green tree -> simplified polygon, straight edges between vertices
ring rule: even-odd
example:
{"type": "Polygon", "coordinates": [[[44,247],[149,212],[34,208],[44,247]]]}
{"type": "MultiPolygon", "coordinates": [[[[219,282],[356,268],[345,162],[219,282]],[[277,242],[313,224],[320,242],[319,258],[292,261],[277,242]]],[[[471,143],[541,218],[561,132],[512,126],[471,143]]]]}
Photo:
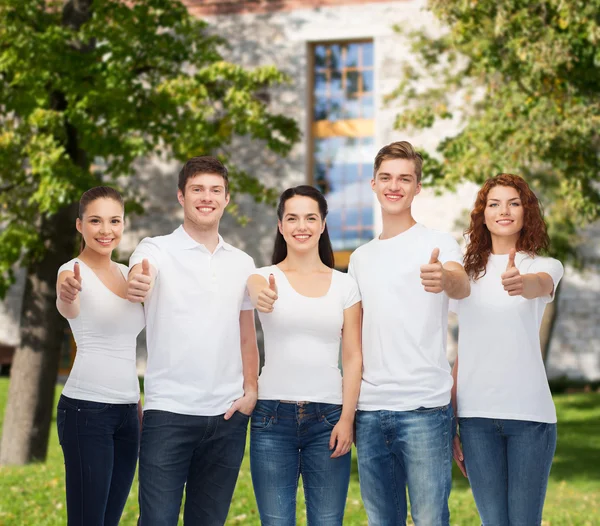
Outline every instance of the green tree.
{"type": "Polygon", "coordinates": [[[397,129],[428,128],[446,119],[459,118],[462,131],[441,142],[434,157],[428,164],[428,171],[434,183],[451,187],[465,179],[479,183],[500,172],[515,172],[525,177],[545,203],[552,242],[551,254],[561,259],[577,259],[576,232],[578,228],[598,218],[600,211],[599,177],[600,173],[600,0],[543,0],[536,2],[524,0],[430,0],[428,6],[445,29],[440,36],[432,36],[425,30],[412,31],[407,35],[419,60],[416,66],[406,65],[402,82],[388,99],[402,102],[405,109],[397,118],[395,125],[397,129]]]}
{"type": "MultiPolygon", "coordinates": [[[[583,263],[577,251],[579,228],[599,218],[600,208],[600,0],[429,0],[428,6],[443,28],[442,36],[432,36],[425,28],[406,34],[418,59],[418,65],[404,65],[403,80],[387,100],[401,103],[405,109],[397,116],[395,127],[400,130],[429,128],[453,117],[461,123],[460,132],[443,140],[426,165],[431,184],[451,188],[461,181],[470,180],[480,184],[489,177],[501,172],[517,173],[525,177],[545,205],[551,243],[550,255],[579,265],[583,263]]],[[[543,354],[547,353],[557,305],[554,301],[547,309],[541,333],[543,354]]]]}
{"type": "MultiPolygon", "coordinates": [[[[135,160],[162,151],[181,161],[192,155],[217,154],[232,168],[232,193],[250,193],[257,200],[269,200],[274,196],[258,180],[234,166],[226,147],[236,135],[263,141],[266,148],[284,156],[299,138],[298,126],[290,118],[270,113],[260,92],[287,79],[272,66],[247,70],[223,60],[220,50],[226,43],[208,30],[207,24],[192,17],[178,0],[0,0],[0,200],[0,294],[4,294],[12,279],[15,265],[28,268],[21,329],[22,341],[14,359],[0,454],[0,463],[22,463],[45,458],[64,323],[54,308],[56,271],[59,265],[73,256],[75,249],[73,227],[77,212],[76,203],[82,191],[103,181],[118,185],[134,172],[135,160]],[[102,166],[101,174],[93,170],[94,165],[102,166]]],[[[135,195],[124,185],[132,204],[135,195]]]]}

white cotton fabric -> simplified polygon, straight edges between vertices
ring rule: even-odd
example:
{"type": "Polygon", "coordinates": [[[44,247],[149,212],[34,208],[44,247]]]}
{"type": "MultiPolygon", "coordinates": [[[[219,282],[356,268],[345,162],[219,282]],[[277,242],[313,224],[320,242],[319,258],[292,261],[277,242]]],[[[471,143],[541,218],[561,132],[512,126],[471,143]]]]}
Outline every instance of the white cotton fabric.
{"type": "Polygon", "coordinates": [[[340,345],[345,310],[361,300],[355,281],[347,274],[333,270],[331,284],[326,295],[319,297],[308,297],[300,294],[292,287],[283,271],[274,265],[261,268],[255,272],[268,280],[270,274],[274,275],[278,291],[278,298],[271,313],[258,312],[264,334],[265,350],[265,362],[259,380],[259,399],[270,400],[308,401],[335,404],[342,404],[342,378],[339,367],[340,345]]]}
{"type": "Polygon", "coordinates": [[[451,261],[463,263],[459,246],[451,235],[427,228],[419,223],[391,239],[375,239],[359,248],[351,255],[349,272],[357,281],[363,304],[363,377],[358,405],[358,409],[367,411],[380,410],[407,411],[422,407],[431,408],[449,404],[452,379],[446,353],[448,298],[444,292],[437,294],[426,292],[421,284],[420,267],[429,263],[432,251],[436,248],[440,249],[439,261],[443,264],[451,261]]]}
{"type": "MultiPolygon", "coordinates": [[[[502,286],[500,275],[506,271],[508,255],[492,255],[489,259],[485,275],[477,280],[471,282],[471,295],[467,298],[456,302],[459,322],[459,362],[457,384],[458,416],[463,417],[478,417],[522,420],[549,423],[556,423],[556,414],[541,354],[539,332],[545,307],[554,297],[548,296],[529,300],[519,296],[509,296],[502,286]]],[[[536,273],[547,273],[552,277],[555,291],[564,272],[562,264],[555,259],[543,257],[531,257],[524,253],[516,253],[515,263],[521,274],[536,273]]]]}
{"type": "Polygon", "coordinates": [[[246,280],[255,269],[252,257],[224,242],[220,235],[218,245],[213,253],[190,237],[181,226],[169,235],[143,239],[131,256],[130,268],[146,259],[157,271],[154,287],[144,304],[146,314],[148,359],[144,387],[145,391],[144,410],[152,409],[190,415],[213,416],[225,413],[236,399],[243,395],[243,380],[239,320],[241,310],[253,310],[246,292],[246,280]]]}
{"type": "MultiPolygon", "coordinates": [[[[79,294],[80,312],[76,318],[68,320],[77,346],[77,350],[73,366],[62,392],[66,397],[82,400],[113,404],[135,403],[139,401],[140,393],[136,365],[136,338],[143,328],[145,323],[143,310],[140,304],[133,304],[108,289],[92,269],[77,258],[66,263],[59,268],[58,275],[64,271],[74,271],[74,263],[79,263],[82,289],[79,294]]],[[[127,266],[118,264],[120,270],[126,280],[128,270],[127,266]]]]}

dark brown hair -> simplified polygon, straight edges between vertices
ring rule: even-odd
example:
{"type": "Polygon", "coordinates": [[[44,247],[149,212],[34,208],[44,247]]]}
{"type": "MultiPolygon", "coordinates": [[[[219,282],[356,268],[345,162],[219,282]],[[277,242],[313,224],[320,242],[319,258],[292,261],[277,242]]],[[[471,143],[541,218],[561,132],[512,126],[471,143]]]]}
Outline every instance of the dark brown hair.
{"type": "MultiPolygon", "coordinates": [[[[98,199],[112,199],[116,201],[124,208],[124,202],[120,193],[112,187],[104,186],[98,186],[90,189],[83,193],[80,199],[79,204],[78,216],[81,221],[89,204],[98,199]]],[[[84,250],[85,244],[83,236],[81,237],[80,252],[84,250]]]]}
{"type": "MultiPolygon", "coordinates": [[[[278,220],[282,221],[284,214],[286,201],[295,196],[303,196],[308,197],[317,202],[322,221],[324,221],[328,213],[328,207],[326,199],[318,189],[308,185],[302,185],[285,190],[281,195],[277,209],[278,220]]],[[[320,259],[327,267],[334,268],[334,255],[326,223],[324,229],[320,237],[318,247],[320,259]]],[[[272,264],[275,265],[284,260],[287,256],[287,244],[278,227],[277,231],[272,258],[272,264]]]]}
{"type": "Polygon", "coordinates": [[[417,183],[421,182],[423,158],[419,152],[415,151],[412,145],[406,141],[397,141],[389,144],[380,149],[375,158],[373,176],[374,178],[382,162],[386,160],[397,159],[405,159],[414,161],[415,173],[417,179],[417,183]]]}
{"type": "Polygon", "coordinates": [[[491,189],[497,186],[513,187],[519,194],[523,208],[523,227],[517,241],[516,250],[525,252],[532,256],[537,255],[548,248],[549,239],[541,205],[525,180],[519,176],[505,173],[501,173],[487,180],[479,191],[471,215],[470,224],[464,234],[467,241],[467,246],[464,261],[464,268],[470,278],[476,280],[485,275],[488,261],[492,248],[491,234],[484,222],[488,196],[491,189]]]}
{"type": "Polygon", "coordinates": [[[185,194],[185,187],[188,180],[196,175],[207,174],[211,174],[220,176],[224,179],[225,194],[229,193],[228,169],[215,157],[211,156],[198,156],[190,159],[185,163],[180,172],[178,178],[178,187],[182,194],[185,194]]]}

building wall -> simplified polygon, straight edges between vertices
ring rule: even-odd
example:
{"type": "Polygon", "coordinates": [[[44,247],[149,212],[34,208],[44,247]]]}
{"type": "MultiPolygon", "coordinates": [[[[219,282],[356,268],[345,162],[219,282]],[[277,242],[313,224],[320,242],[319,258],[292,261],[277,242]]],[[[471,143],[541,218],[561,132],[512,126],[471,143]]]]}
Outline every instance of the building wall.
{"type": "MultiPolygon", "coordinates": [[[[191,12],[206,19],[215,31],[229,42],[230,48],[224,52],[227,59],[248,67],[275,64],[291,78],[290,83],[270,91],[272,110],[297,118],[304,137],[285,160],[267,152],[263,144],[239,140],[232,146],[237,163],[269,185],[282,190],[290,186],[306,183],[310,160],[306,157],[310,149],[310,101],[309,48],[314,42],[370,39],[374,41],[376,110],[375,115],[375,149],[394,140],[406,139],[432,152],[442,138],[457,131],[457,122],[445,122],[421,133],[402,133],[394,129],[394,120],[401,108],[384,104],[383,97],[398,85],[404,60],[413,60],[408,43],[391,28],[396,24],[406,29],[426,26],[433,33],[442,31],[431,15],[423,10],[424,0],[397,1],[323,0],[294,1],[290,0],[186,0],[191,12]]],[[[558,316],[548,360],[549,376],[566,375],[575,378],[600,379],[600,327],[597,314],[600,310],[600,286],[599,257],[600,225],[586,230],[590,270],[583,274],[568,267],[558,302],[558,316]]],[[[166,159],[155,158],[140,163],[137,177],[130,182],[145,201],[147,215],[129,218],[120,253],[125,259],[143,236],[168,234],[182,222],[182,211],[176,199],[178,164],[166,159]]],[[[252,219],[246,228],[240,228],[232,217],[224,216],[221,232],[228,241],[253,256],[257,265],[268,264],[276,226],[275,210],[243,196],[238,199],[241,211],[252,219]]],[[[474,200],[477,187],[467,182],[455,192],[437,196],[432,189],[424,189],[414,202],[414,214],[417,220],[431,227],[451,232],[460,240],[468,212],[474,200]]],[[[380,226],[380,216],[375,214],[376,228],[380,226]]],[[[143,338],[140,346],[143,366],[143,338]]],[[[363,192],[371,192],[366,185],[363,192]]]]}

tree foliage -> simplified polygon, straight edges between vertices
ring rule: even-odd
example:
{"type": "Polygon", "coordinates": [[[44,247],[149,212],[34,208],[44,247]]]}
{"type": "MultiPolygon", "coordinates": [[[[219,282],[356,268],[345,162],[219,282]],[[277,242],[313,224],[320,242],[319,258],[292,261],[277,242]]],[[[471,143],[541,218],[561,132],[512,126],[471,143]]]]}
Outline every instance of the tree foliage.
{"type": "Polygon", "coordinates": [[[81,0],[57,1],[33,0],[0,0],[0,201],[0,298],[10,283],[15,263],[25,267],[42,256],[48,244],[39,223],[78,200],[82,191],[98,183],[98,178],[117,184],[134,172],[136,159],[160,152],[177,159],[208,153],[219,154],[226,163],[233,165],[232,192],[250,192],[257,200],[270,200],[274,195],[255,178],[235,165],[235,158],[226,152],[234,136],[245,136],[262,141],[269,150],[285,155],[300,135],[296,123],[290,118],[270,112],[260,93],[269,87],[287,80],[274,66],[248,70],[223,60],[221,49],[227,43],[210,31],[206,23],[191,17],[183,4],[175,0],[81,0]]]}
{"type": "Polygon", "coordinates": [[[401,102],[406,109],[396,118],[396,129],[429,128],[445,120],[456,119],[460,121],[460,132],[442,141],[428,169],[434,182],[452,186],[465,179],[480,183],[499,172],[511,172],[523,175],[538,193],[546,205],[553,254],[561,258],[576,257],[574,238],[579,227],[598,218],[600,211],[600,0],[501,0],[429,0],[429,7],[444,29],[441,35],[433,36],[424,29],[410,32],[407,36],[419,58],[418,65],[406,65],[402,82],[388,98],[401,102]]]}

